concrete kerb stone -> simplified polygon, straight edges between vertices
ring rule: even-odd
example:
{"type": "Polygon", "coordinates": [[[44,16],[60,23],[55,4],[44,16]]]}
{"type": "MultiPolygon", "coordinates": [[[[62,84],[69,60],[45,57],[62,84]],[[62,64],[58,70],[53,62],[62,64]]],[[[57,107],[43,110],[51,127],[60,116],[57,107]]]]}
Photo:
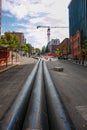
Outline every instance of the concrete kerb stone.
{"type": "Polygon", "coordinates": [[[19,65],[20,65],[20,63],[16,63],[16,64],[11,65],[3,68],[3,69],[0,70],[0,73],[2,73],[10,69],[19,65]]]}

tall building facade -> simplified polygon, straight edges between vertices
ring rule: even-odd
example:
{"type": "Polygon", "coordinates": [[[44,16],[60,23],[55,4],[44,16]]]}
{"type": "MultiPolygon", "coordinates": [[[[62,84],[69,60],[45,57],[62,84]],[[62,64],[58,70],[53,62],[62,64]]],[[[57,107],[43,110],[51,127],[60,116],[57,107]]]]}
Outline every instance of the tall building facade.
{"type": "Polygon", "coordinates": [[[69,25],[70,31],[69,29],[70,33],[70,37],[71,36],[75,35],[78,30],[81,31],[82,39],[83,41],[87,36],[87,0],[72,0],[69,5],[69,25]]]}
{"type": "Polygon", "coordinates": [[[53,39],[50,41],[50,45],[58,45],[60,42],[60,40],[58,39],[53,39]]]}
{"type": "Polygon", "coordinates": [[[55,53],[56,49],[56,47],[57,49],[60,42],[60,40],[58,39],[53,39],[50,41],[49,48],[50,53],[55,53]]]}
{"type": "Polygon", "coordinates": [[[81,59],[82,57],[82,55],[81,48],[84,40],[87,39],[87,0],[71,0],[71,1],[68,7],[69,9],[69,30],[70,38],[71,48],[72,58],[73,58],[77,57],[81,59]]]}

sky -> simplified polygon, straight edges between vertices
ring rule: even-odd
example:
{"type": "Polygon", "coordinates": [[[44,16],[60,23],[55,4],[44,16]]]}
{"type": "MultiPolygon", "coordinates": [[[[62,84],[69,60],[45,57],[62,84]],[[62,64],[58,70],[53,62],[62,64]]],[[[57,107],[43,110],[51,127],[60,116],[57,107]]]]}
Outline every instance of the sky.
{"type": "Polygon", "coordinates": [[[61,43],[64,39],[69,37],[69,28],[51,28],[57,26],[57,27],[64,26],[69,27],[69,21],[68,10],[68,6],[71,0],[2,0],[2,34],[4,34],[4,32],[9,32],[7,31],[14,32],[23,32],[26,39],[26,42],[31,44],[32,46],[36,48],[40,48],[41,49],[44,45],[46,46],[48,41],[47,34],[47,28],[41,28],[37,29],[37,26],[41,25],[42,26],[50,26],[51,29],[50,32],[50,40],[52,39],[56,39],[56,38],[60,39],[60,41],[61,43]]]}

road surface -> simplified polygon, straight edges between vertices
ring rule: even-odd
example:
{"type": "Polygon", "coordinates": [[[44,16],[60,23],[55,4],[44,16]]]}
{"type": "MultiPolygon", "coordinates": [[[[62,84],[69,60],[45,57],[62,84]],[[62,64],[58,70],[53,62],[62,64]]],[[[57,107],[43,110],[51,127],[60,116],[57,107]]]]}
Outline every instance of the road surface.
{"type": "Polygon", "coordinates": [[[53,60],[47,62],[47,64],[48,68],[55,85],[57,90],[66,109],[69,114],[72,121],[76,128],[76,130],[87,130],[87,66],[84,66],[78,65],[66,60],[58,60],[52,61],[53,60]],[[54,70],[54,67],[63,67],[64,69],[64,71],[63,72],[59,72],[54,70]]]}
{"type": "Polygon", "coordinates": [[[6,71],[7,72],[0,73],[0,122],[1,122],[7,112],[10,108],[18,94],[21,89],[22,89],[23,85],[25,82],[28,76],[28,74],[29,76],[31,72],[35,65],[37,61],[36,59],[31,58],[21,57],[20,61],[20,65],[17,66],[13,68],[6,71]]]}

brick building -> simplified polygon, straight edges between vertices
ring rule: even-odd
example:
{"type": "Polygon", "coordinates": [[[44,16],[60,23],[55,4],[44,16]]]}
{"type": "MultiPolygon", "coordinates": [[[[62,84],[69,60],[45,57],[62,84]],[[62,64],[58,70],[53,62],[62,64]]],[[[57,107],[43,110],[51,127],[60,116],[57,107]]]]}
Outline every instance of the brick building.
{"type": "Polygon", "coordinates": [[[70,33],[70,37],[71,36],[75,35],[78,30],[81,31],[82,40],[84,40],[87,36],[87,0],[71,0],[71,1],[68,7],[69,7],[69,27],[70,31],[69,29],[70,33]]]}
{"type": "Polygon", "coordinates": [[[86,38],[87,40],[87,0],[71,0],[71,1],[68,7],[69,9],[69,31],[71,44],[71,48],[72,58],[76,57],[74,56],[81,57],[81,48],[82,44],[84,44],[83,40],[84,41],[86,38]]]}
{"type": "Polygon", "coordinates": [[[70,40],[71,44],[71,50],[72,58],[76,58],[76,56],[79,60],[80,59],[82,58],[81,53],[82,55],[81,46],[81,32],[79,31],[78,30],[74,36],[71,36],[70,40]]]}
{"type": "Polygon", "coordinates": [[[26,39],[24,38],[24,34],[21,32],[12,32],[10,33],[18,37],[19,41],[19,44],[26,43],[26,39]]]}
{"type": "Polygon", "coordinates": [[[69,52],[69,40],[70,39],[66,38],[58,45],[58,47],[60,51],[60,55],[64,56],[68,56],[69,52]]]}

